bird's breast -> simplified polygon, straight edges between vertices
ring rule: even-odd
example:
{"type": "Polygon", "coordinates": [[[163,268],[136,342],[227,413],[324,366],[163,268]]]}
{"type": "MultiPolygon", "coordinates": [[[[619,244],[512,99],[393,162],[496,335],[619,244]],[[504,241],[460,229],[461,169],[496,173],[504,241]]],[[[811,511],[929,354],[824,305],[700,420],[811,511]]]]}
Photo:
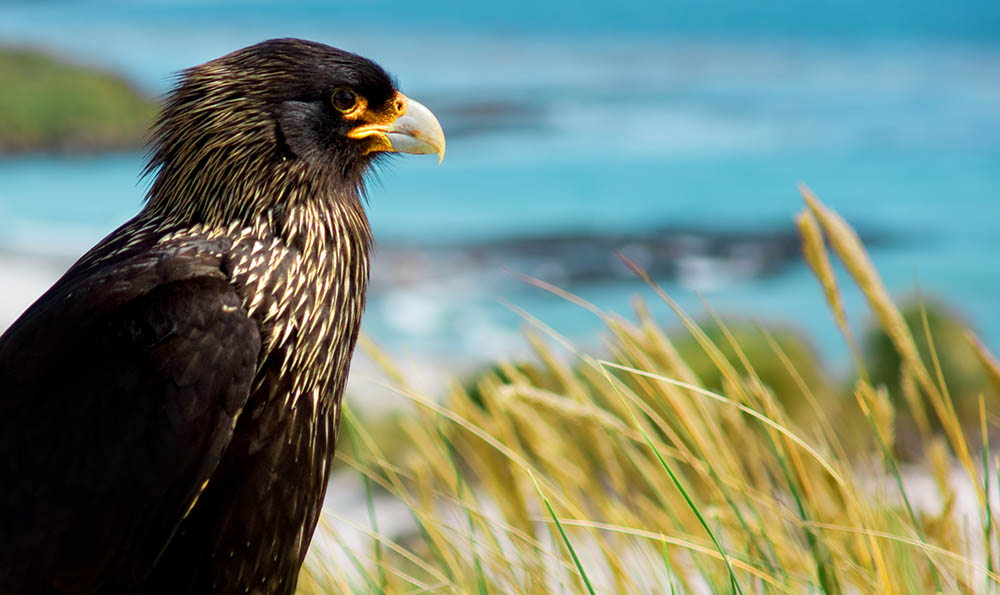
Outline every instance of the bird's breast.
{"type": "Polygon", "coordinates": [[[233,245],[231,278],[241,295],[247,314],[259,324],[262,336],[259,380],[272,386],[260,386],[268,395],[267,400],[281,399],[284,407],[295,407],[301,398],[308,398],[316,412],[325,412],[340,396],[361,321],[368,280],[368,254],[367,223],[360,229],[351,213],[335,210],[331,213],[290,212],[282,229],[275,230],[272,220],[241,229],[233,245]]]}

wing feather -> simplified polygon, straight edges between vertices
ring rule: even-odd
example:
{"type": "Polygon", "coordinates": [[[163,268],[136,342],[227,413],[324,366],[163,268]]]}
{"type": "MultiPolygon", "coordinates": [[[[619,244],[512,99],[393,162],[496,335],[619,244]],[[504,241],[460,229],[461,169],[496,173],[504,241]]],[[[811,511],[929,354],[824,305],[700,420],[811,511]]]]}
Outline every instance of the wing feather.
{"type": "Polygon", "coordinates": [[[58,590],[86,592],[115,586],[125,589],[149,572],[218,466],[249,392],[260,352],[260,334],[223,272],[218,251],[195,246],[150,251],[92,272],[69,274],[27,311],[0,339],[0,475],[8,480],[0,495],[0,593],[58,590]]]}

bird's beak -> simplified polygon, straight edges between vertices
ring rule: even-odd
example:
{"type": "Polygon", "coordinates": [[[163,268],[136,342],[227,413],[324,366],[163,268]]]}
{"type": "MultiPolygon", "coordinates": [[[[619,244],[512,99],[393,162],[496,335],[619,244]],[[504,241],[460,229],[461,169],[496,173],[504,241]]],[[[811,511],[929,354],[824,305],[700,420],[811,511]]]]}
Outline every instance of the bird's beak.
{"type": "Polygon", "coordinates": [[[398,118],[388,127],[387,136],[394,151],[415,154],[436,154],[440,163],[445,155],[446,143],[444,134],[440,124],[432,112],[422,104],[409,98],[407,112],[398,118]]]}
{"type": "Polygon", "coordinates": [[[418,154],[436,154],[440,163],[444,157],[446,145],[445,137],[439,121],[428,108],[416,101],[408,98],[400,93],[396,97],[405,107],[405,111],[386,124],[370,124],[357,127],[348,133],[349,137],[358,139],[376,135],[383,138],[370,150],[418,154]]]}

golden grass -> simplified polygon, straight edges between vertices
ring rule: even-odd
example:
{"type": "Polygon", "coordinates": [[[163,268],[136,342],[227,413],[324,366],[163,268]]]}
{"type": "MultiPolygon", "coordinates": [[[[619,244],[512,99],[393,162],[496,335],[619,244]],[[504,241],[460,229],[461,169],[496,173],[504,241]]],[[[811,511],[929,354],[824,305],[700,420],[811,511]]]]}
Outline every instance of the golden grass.
{"type": "MultiPolygon", "coordinates": [[[[1000,587],[994,543],[996,522],[987,496],[1000,471],[988,448],[987,421],[995,419],[985,400],[980,400],[981,465],[968,444],[930,338],[932,366],[921,358],[912,335],[851,228],[804,188],[806,208],[798,218],[806,259],[818,276],[832,313],[858,363],[853,417],[841,418],[823,397],[827,387],[809,386],[772,334],[760,328],[771,353],[748,352],[721,319],[715,342],[653,282],[649,284],[675,312],[721,375],[723,391],[709,390],[641,304],[635,323],[607,314],[556,288],[536,284],[590,309],[607,322],[609,357],[587,354],[527,314],[536,363],[529,367],[504,363],[476,381],[474,392],[455,384],[442,404],[415,392],[381,355],[392,389],[414,402],[416,414],[400,423],[408,441],[405,455],[390,462],[360,424],[348,424],[357,435],[337,456],[363,476],[375,495],[390,494],[407,506],[415,529],[408,535],[385,535],[360,519],[326,519],[316,539],[336,538],[336,527],[354,526],[371,537],[361,549],[343,544],[346,556],[311,554],[301,578],[301,593],[362,592],[411,593],[675,593],[708,592],[775,593],[984,593],[1000,587]],[[872,385],[845,315],[828,245],[865,296],[903,362],[902,396],[872,385]],[[909,405],[924,440],[924,459],[906,467],[894,455],[895,398],[909,405]],[[758,366],[777,362],[793,380],[779,394],[756,373],[758,366]],[[978,508],[972,518],[955,508],[959,491],[974,492],[978,508]],[[910,492],[913,477],[934,482],[936,498],[910,492]],[[787,403],[806,402],[805,414],[791,415],[787,403]],[[868,427],[845,428],[845,418],[868,427]]],[[[1000,387],[1000,368],[983,346],[970,337],[986,375],[1000,387]]]]}

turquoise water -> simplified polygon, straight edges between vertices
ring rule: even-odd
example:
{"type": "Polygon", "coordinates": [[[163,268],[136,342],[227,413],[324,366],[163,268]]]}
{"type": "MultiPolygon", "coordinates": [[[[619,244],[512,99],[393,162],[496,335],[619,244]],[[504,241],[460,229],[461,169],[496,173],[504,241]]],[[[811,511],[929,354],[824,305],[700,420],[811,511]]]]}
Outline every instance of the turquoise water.
{"type": "MultiPolygon", "coordinates": [[[[678,226],[699,230],[786,231],[800,205],[795,186],[804,181],[852,223],[878,241],[872,256],[893,292],[939,294],[958,306],[994,347],[1000,346],[1000,318],[994,314],[1000,280],[1000,28],[999,4],[942,2],[821,3],[806,10],[791,2],[621,4],[614,12],[596,4],[557,2],[532,10],[527,3],[486,3],[471,9],[462,3],[308,3],[285,7],[261,3],[17,3],[0,5],[0,40],[43,45],[124,74],[152,94],[167,90],[172,72],[261,39],[287,35],[308,37],[364,53],[397,75],[404,90],[436,111],[449,137],[449,155],[439,168],[431,160],[399,159],[371,190],[370,213],[378,241],[388,249],[406,244],[416,253],[446,243],[457,249],[487,239],[568,234],[635,233],[678,226]]],[[[571,337],[590,338],[600,324],[578,308],[519,283],[491,260],[491,270],[447,275],[447,264],[431,263],[432,274],[403,285],[377,281],[366,324],[376,339],[403,351],[490,357],[516,349],[518,318],[496,299],[509,300],[571,337]]],[[[0,161],[0,249],[76,255],[134,212],[142,200],[141,153],[78,158],[22,157],[0,161]]],[[[805,329],[835,363],[845,359],[819,291],[803,266],[792,263],[769,275],[742,275],[721,265],[701,275],[664,279],[667,289],[687,307],[699,311],[699,291],[719,310],[792,323],[805,329]]],[[[607,308],[625,312],[640,285],[626,277],[572,283],[571,289],[607,308]]],[[[867,318],[859,296],[848,295],[849,314],[860,328],[867,318]]],[[[528,265],[500,254],[501,265],[517,271],[528,265]]]]}

